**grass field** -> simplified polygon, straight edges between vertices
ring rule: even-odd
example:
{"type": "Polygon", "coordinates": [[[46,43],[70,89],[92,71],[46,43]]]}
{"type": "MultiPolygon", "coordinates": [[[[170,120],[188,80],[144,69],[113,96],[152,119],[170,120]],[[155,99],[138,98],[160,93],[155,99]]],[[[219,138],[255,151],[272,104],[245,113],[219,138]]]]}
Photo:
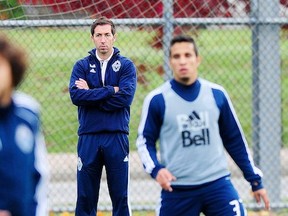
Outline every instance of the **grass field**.
{"type": "MultiPolygon", "coordinates": [[[[283,211],[275,213],[276,212],[260,211],[248,211],[248,216],[287,216],[288,212],[284,210],[283,211]]],[[[133,216],[155,216],[155,213],[152,211],[145,211],[141,212],[139,211],[135,211],[137,212],[133,212],[133,216]]],[[[74,216],[74,213],[63,212],[63,213],[56,214],[52,213],[48,216],[74,216]]],[[[109,212],[99,212],[98,211],[97,216],[111,216],[113,215],[109,212]]],[[[200,216],[202,216],[201,214],[200,216]]]]}
{"type": "MultiPolygon", "coordinates": [[[[44,131],[49,152],[74,152],[76,148],[77,138],[76,132],[78,127],[76,107],[71,104],[67,87],[74,62],[85,55],[94,46],[90,40],[88,28],[70,28],[35,28],[3,29],[9,36],[28,51],[30,62],[29,74],[21,89],[35,96],[42,105],[42,118],[44,131]]],[[[248,28],[236,29],[202,29],[188,33],[195,37],[198,43],[201,55],[203,59],[200,68],[200,76],[223,85],[229,92],[249,143],[251,143],[252,136],[251,125],[251,100],[252,68],[251,33],[248,28]]],[[[144,72],[138,75],[145,78],[145,84],[139,83],[131,110],[130,138],[131,150],[135,150],[135,141],[143,100],[147,93],[164,81],[162,76],[155,72],[163,63],[163,50],[155,49],[150,45],[156,33],[152,30],[144,30],[119,28],[118,33],[118,38],[115,45],[120,48],[122,54],[130,57],[135,63],[138,69],[144,67],[144,72]]],[[[288,48],[287,32],[281,31],[281,50],[282,110],[288,110],[288,91],[284,86],[288,85],[288,48]]],[[[283,138],[283,145],[288,146],[288,112],[282,112],[283,138]]]]}

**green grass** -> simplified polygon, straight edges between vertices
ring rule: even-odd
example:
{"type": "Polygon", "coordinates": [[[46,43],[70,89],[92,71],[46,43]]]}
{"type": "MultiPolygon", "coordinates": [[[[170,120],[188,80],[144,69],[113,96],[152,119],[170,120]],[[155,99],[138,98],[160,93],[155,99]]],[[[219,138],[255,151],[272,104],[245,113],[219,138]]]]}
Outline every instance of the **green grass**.
{"type": "MultiPolygon", "coordinates": [[[[29,55],[30,65],[27,78],[21,87],[22,90],[31,94],[41,103],[43,127],[49,152],[72,152],[76,151],[77,136],[76,132],[78,127],[76,107],[72,105],[68,91],[68,85],[71,71],[75,61],[85,56],[90,49],[94,47],[89,34],[89,28],[27,28],[1,29],[1,32],[7,33],[13,40],[26,49],[29,55]]],[[[202,29],[191,33],[196,39],[203,59],[199,71],[200,76],[223,85],[227,90],[232,100],[241,123],[248,140],[251,144],[252,131],[251,126],[252,107],[251,98],[252,71],[251,32],[247,27],[242,29],[202,29]]],[[[130,138],[131,150],[135,150],[135,142],[143,100],[147,93],[165,81],[156,71],[159,66],[163,65],[163,51],[151,47],[152,38],[157,34],[153,31],[119,28],[115,46],[120,48],[122,54],[131,58],[138,68],[145,66],[145,72],[141,75],[145,76],[145,85],[139,83],[131,110],[130,138]]],[[[288,85],[288,49],[287,32],[281,31],[281,50],[282,110],[286,110],[288,106],[288,91],[283,87],[288,85]]],[[[283,134],[282,141],[284,145],[288,145],[288,116],[287,112],[283,112],[282,117],[283,134]]]]}
{"type": "MultiPolygon", "coordinates": [[[[286,216],[287,214],[287,210],[283,209],[283,210],[275,212],[259,211],[248,211],[248,216],[286,216]]],[[[155,216],[155,212],[153,211],[134,211],[133,214],[133,216],[155,216]]],[[[51,212],[49,216],[72,216],[75,214],[73,213],[64,212],[62,213],[53,213],[51,212]]],[[[98,211],[97,216],[110,216],[113,214],[110,212],[99,212],[98,211]]],[[[202,216],[203,216],[203,214],[199,215],[202,216]]]]}

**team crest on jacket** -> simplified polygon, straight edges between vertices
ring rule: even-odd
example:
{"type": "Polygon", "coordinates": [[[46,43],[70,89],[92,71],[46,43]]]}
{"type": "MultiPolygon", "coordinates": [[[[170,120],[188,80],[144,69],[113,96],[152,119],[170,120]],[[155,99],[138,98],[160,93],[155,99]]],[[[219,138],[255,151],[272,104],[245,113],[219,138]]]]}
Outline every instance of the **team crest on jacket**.
{"type": "Polygon", "coordinates": [[[119,71],[121,66],[121,62],[119,60],[115,61],[112,65],[112,68],[114,72],[118,72],[119,71]]]}
{"type": "Polygon", "coordinates": [[[23,125],[19,125],[16,129],[16,133],[15,136],[16,142],[18,146],[23,153],[30,153],[33,149],[34,140],[33,139],[33,134],[32,132],[26,125],[22,124],[23,125]]]}

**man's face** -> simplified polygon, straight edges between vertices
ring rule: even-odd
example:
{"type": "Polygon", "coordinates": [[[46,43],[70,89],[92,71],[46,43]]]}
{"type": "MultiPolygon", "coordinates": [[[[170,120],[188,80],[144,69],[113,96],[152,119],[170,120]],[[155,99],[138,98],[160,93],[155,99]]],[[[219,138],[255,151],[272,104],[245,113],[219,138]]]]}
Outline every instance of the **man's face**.
{"type": "Polygon", "coordinates": [[[194,83],[197,78],[198,74],[197,69],[201,62],[200,57],[196,56],[194,49],[194,45],[192,43],[186,42],[178,42],[180,43],[176,43],[171,47],[170,52],[170,66],[173,72],[173,77],[174,75],[175,80],[183,84],[188,85],[194,83]]]}
{"type": "Polygon", "coordinates": [[[94,42],[97,52],[100,58],[106,59],[107,58],[111,55],[113,46],[113,44],[116,38],[115,37],[112,33],[111,30],[111,26],[107,24],[108,25],[98,25],[94,30],[94,35],[91,36],[92,41],[94,42]]]}
{"type": "Polygon", "coordinates": [[[13,90],[12,77],[11,67],[9,63],[4,57],[0,55],[0,106],[4,106],[7,105],[8,102],[10,102],[11,94],[13,90]]]}

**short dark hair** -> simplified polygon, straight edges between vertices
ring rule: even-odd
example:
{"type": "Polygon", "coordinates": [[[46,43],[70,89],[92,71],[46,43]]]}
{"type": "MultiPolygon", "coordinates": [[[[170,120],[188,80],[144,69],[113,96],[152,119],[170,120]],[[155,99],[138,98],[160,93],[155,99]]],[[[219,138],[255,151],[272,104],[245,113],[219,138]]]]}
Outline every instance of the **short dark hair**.
{"type": "Polygon", "coordinates": [[[171,48],[175,43],[179,43],[184,42],[192,43],[194,47],[194,51],[197,57],[199,55],[198,48],[196,43],[194,39],[191,37],[187,35],[179,35],[175,36],[171,41],[170,44],[170,48],[169,55],[171,55],[171,48]]]}
{"type": "Polygon", "coordinates": [[[20,84],[23,79],[25,73],[28,66],[27,62],[27,58],[26,54],[24,50],[18,46],[12,44],[12,42],[8,39],[6,35],[2,34],[0,34],[0,55],[7,60],[11,67],[12,77],[12,83],[13,87],[17,87],[20,84]]]}
{"type": "Polygon", "coordinates": [[[112,20],[109,19],[104,16],[101,17],[97,19],[92,23],[90,33],[91,31],[91,35],[94,35],[94,31],[97,26],[100,25],[107,25],[107,24],[111,26],[111,31],[112,35],[115,35],[116,31],[116,28],[112,20]]]}

